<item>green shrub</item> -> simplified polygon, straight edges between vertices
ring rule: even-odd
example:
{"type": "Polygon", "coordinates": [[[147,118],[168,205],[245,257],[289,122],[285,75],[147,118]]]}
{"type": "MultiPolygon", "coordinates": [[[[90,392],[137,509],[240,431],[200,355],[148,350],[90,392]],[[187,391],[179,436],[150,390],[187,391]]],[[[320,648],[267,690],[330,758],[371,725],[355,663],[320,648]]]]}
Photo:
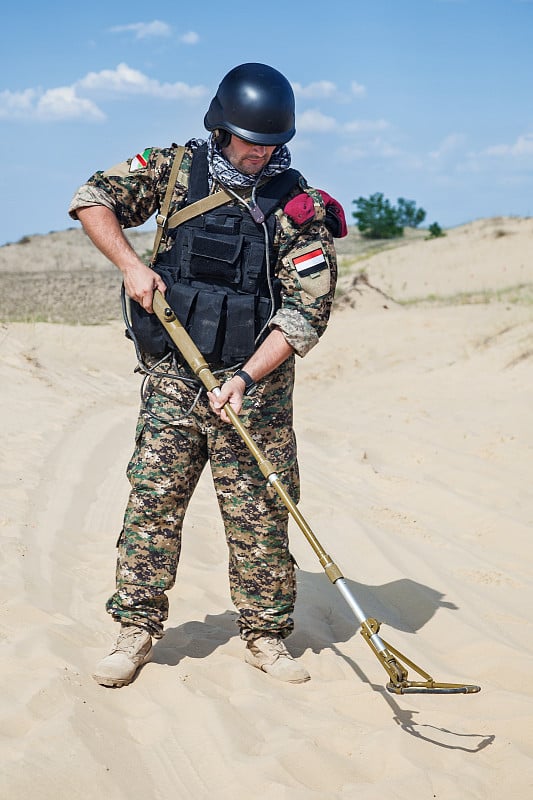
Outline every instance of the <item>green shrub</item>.
{"type": "Polygon", "coordinates": [[[383,194],[378,192],[367,198],[360,197],[353,201],[357,207],[357,211],[352,214],[357,221],[357,226],[362,235],[367,238],[380,239],[388,239],[403,236],[403,231],[398,210],[392,206],[389,200],[384,198],[383,194]]]}
{"type": "Polygon", "coordinates": [[[416,207],[415,201],[402,198],[398,198],[398,206],[399,220],[400,224],[409,227],[418,227],[424,220],[426,216],[426,213],[424,209],[416,207]]]}
{"type": "Polygon", "coordinates": [[[442,237],[446,235],[442,229],[438,222],[434,222],[429,226],[428,230],[429,234],[428,238],[435,238],[442,237]]]}
{"type": "Polygon", "coordinates": [[[397,206],[393,206],[389,200],[384,197],[383,193],[373,193],[369,198],[360,197],[353,201],[358,208],[352,215],[357,221],[357,227],[364,237],[375,239],[389,239],[403,236],[404,227],[416,227],[422,223],[426,216],[424,209],[416,207],[415,201],[398,198],[397,206]]]}

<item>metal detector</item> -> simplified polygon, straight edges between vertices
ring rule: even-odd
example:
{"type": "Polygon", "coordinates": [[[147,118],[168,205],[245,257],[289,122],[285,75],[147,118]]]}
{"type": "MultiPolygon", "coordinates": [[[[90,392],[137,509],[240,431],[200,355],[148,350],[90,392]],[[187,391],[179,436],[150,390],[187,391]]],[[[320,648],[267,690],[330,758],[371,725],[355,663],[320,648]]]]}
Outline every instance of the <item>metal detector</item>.
{"type": "MultiPolygon", "coordinates": [[[[361,634],[390,677],[386,687],[389,692],[396,694],[419,693],[446,694],[468,694],[480,692],[480,687],[475,685],[437,682],[424,670],[379,636],[380,624],[377,620],[367,617],[350,590],[340,569],[325,551],[281,482],[273,465],[261,452],[237,415],[227,403],[224,410],[236,430],[257,462],[260,471],[279,496],[311,546],[330,581],[337,587],[360,624],[361,634]],[[408,667],[415,671],[422,680],[408,680],[408,667]]],[[[217,395],[220,391],[220,383],[210,370],[206,361],[160,292],[156,289],[153,300],[154,312],[195,375],[207,389],[217,395]]]]}

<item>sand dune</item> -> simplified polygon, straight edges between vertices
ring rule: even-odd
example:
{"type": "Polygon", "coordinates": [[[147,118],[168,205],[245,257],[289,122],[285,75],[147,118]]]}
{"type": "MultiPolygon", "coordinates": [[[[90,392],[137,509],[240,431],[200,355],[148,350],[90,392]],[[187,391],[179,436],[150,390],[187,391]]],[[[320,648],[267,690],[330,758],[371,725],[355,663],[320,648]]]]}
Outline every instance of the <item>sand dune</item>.
{"type": "Polygon", "coordinates": [[[7,322],[0,326],[0,375],[2,388],[1,641],[0,795],[11,800],[186,798],[282,800],[374,800],[379,797],[496,800],[530,797],[533,786],[533,689],[531,529],[533,520],[531,395],[533,387],[532,220],[481,220],[431,242],[418,238],[348,267],[355,254],[340,248],[344,267],[337,308],[321,344],[297,365],[296,418],[303,486],[302,512],[341,568],[362,608],[383,622],[382,635],[439,680],[481,684],[482,692],[473,696],[391,695],[384,690],[387,675],[358,632],[351,611],[325,576],[297,527],[291,529],[292,549],[300,567],[296,630],[288,643],[313,675],[303,686],[282,685],[244,664],[227,585],[225,542],[209,476],[205,473],[187,517],[184,548],[166,634],[132,686],[110,691],[96,685],[89,674],[116,632],[103,607],[113,587],[115,546],[128,489],[124,469],[131,449],[138,402],[138,377],[133,374],[134,356],[119,321],[90,325],[7,322]]]}

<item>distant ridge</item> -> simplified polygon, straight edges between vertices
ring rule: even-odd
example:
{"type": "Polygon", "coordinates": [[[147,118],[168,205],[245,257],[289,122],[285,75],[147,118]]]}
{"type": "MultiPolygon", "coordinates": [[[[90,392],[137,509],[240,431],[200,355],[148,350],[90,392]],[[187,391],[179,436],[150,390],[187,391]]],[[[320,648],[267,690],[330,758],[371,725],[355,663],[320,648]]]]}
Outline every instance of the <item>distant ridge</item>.
{"type": "MultiPolygon", "coordinates": [[[[465,290],[472,291],[467,278],[472,272],[472,264],[476,264],[474,278],[482,278],[484,253],[502,252],[502,275],[510,286],[531,282],[531,271],[526,262],[533,246],[533,222],[530,218],[498,217],[477,220],[447,231],[442,239],[427,241],[428,232],[422,229],[407,229],[404,237],[392,240],[369,240],[362,237],[355,226],[350,227],[348,237],[336,241],[339,266],[338,307],[360,305],[362,295],[372,293],[376,302],[384,304],[383,296],[402,301],[423,297],[430,291],[415,283],[410,264],[415,254],[427,259],[427,272],[435,277],[444,270],[448,273],[464,267],[465,290]],[[395,269],[381,268],[391,257],[390,250],[399,250],[394,259],[395,269]],[[401,284],[394,278],[402,275],[401,284]]],[[[92,244],[80,227],[45,234],[25,236],[19,242],[0,246],[0,322],[33,321],[74,324],[100,324],[121,318],[120,295],[121,277],[119,272],[92,244]]],[[[133,231],[126,234],[141,257],[148,258],[153,242],[154,231],[133,231]]]]}

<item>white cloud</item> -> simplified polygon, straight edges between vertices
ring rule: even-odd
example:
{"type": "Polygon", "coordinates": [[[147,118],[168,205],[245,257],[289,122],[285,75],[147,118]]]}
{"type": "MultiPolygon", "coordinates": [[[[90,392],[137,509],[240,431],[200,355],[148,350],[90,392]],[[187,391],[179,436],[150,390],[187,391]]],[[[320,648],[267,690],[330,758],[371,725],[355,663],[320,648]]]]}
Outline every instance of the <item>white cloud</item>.
{"type": "Polygon", "coordinates": [[[351,86],[351,91],[354,96],[361,97],[366,95],[366,88],[364,85],[360,84],[355,81],[352,81],[351,86]]]}
{"type": "Polygon", "coordinates": [[[436,150],[430,152],[430,157],[434,160],[439,160],[455,152],[464,146],[466,139],[463,134],[457,134],[453,133],[445,137],[439,145],[436,150]]]}
{"type": "Polygon", "coordinates": [[[111,92],[121,94],[138,94],[169,99],[186,99],[193,100],[205,96],[207,89],[202,86],[191,86],[183,82],[169,83],[162,83],[157,80],[148,77],[138,70],[131,68],[126,63],[120,63],[115,70],[103,70],[99,72],[91,72],[75,84],[84,91],[103,93],[111,92]]]}
{"type": "Polygon", "coordinates": [[[292,86],[295,96],[308,99],[327,98],[335,97],[338,93],[338,90],[335,84],[327,80],[324,80],[311,83],[307,86],[303,86],[299,83],[293,83],[292,86]]]}
{"type": "Polygon", "coordinates": [[[533,133],[525,133],[518,136],[513,143],[493,145],[482,150],[468,152],[463,160],[455,166],[455,171],[459,174],[491,174],[493,181],[497,179],[499,184],[512,182],[518,180],[531,169],[533,153],[533,133]]]}
{"type": "MultiPolygon", "coordinates": [[[[141,22],[115,26],[107,30],[112,33],[133,33],[136,40],[145,39],[153,37],[162,37],[169,38],[172,34],[172,27],[168,24],[159,20],[155,20],[147,23],[141,22]]],[[[189,31],[179,36],[179,41],[184,44],[189,45],[195,45],[200,41],[200,37],[198,33],[194,31],[189,31]]]]}
{"type": "Polygon", "coordinates": [[[341,161],[345,163],[353,161],[360,160],[369,156],[369,152],[365,148],[354,146],[341,146],[336,152],[341,161]]]}
{"type": "Polygon", "coordinates": [[[27,89],[21,92],[13,92],[6,90],[0,92],[0,118],[17,118],[30,115],[34,109],[37,92],[33,89],[27,89]]]}
{"type": "Polygon", "coordinates": [[[327,80],[321,80],[312,82],[305,86],[297,82],[292,83],[292,87],[295,95],[298,99],[307,100],[331,100],[342,103],[348,103],[355,97],[363,97],[366,93],[366,88],[355,81],[351,82],[350,91],[342,91],[334,82],[327,80]]]}
{"type": "Polygon", "coordinates": [[[354,144],[344,145],[337,150],[338,155],[345,161],[352,161],[364,158],[371,159],[400,159],[406,163],[408,159],[414,168],[418,161],[410,156],[400,149],[389,142],[379,137],[375,137],[374,139],[354,144]]]}
{"type": "Polygon", "coordinates": [[[505,144],[492,146],[483,151],[483,155],[494,156],[500,156],[504,157],[508,156],[518,158],[533,155],[533,133],[528,133],[519,136],[513,144],[507,145],[505,144]]]}
{"type": "Polygon", "coordinates": [[[146,23],[141,22],[123,25],[115,26],[109,29],[109,32],[113,33],[130,32],[134,33],[136,39],[142,39],[152,37],[167,37],[171,35],[172,29],[167,23],[157,20],[154,21],[146,23]]]}
{"type": "Polygon", "coordinates": [[[337,126],[337,122],[333,117],[325,115],[320,111],[315,109],[306,111],[298,115],[297,120],[297,127],[298,131],[308,132],[318,132],[322,133],[335,130],[337,126]]]}
{"type": "Polygon", "coordinates": [[[77,82],[77,86],[86,91],[109,91],[117,93],[149,93],[150,80],[139,71],[131,68],[126,63],[120,63],[115,70],[103,70],[99,72],[90,72],[84,77],[77,82]]]}
{"type": "Polygon", "coordinates": [[[308,133],[329,133],[334,132],[340,135],[367,134],[375,134],[390,129],[391,126],[389,122],[383,119],[373,120],[355,120],[348,122],[340,122],[332,116],[326,115],[320,110],[315,108],[300,113],[297,117],[297,125],[298,131],[302,131],[308,133]]]}
{"type": "Polygon", "coordinates": [[[182,82],[170,83],[163,83],[149,77],[125,64],[119,64],[116,69],[90,73],[70,86],[56,87],[46,90],[30,88],[20,92],[0,91],[0,119],[11,120],[17,119],[66,120],[80,119],[94,121],[105,120],[105,114],[91,98],[95,95],[142,95],[171,100],[178,99],[192,101],[203,98],[208,90],[200,85],[194,87],[182,82]]]}
{"type": "Polygon", "coordinates": [[[185,44],[190,45],[194,45],[198,43],[200,39],[199,35],[195,31],[190,31],[180,36],[180,41],[185,44]]]}
{"type": "Polygon", "coordinates": [[[60,87],[46,91],[39,99],[35,110],[36,116],[46,119],[74,119],[76,118],[98,120],[102,120],[106,117],[101,110],[90,100],[78,96],[74,87],[60,87]]]}
{"type": "Polygon", "coordinates": [[[382,131],[390,128],[390,123],[383,119],[377,120],[356,120],[345,123],[342,127],[345,132],[350,133],[364,133],[382,131]]]}
{"type": "Polygon", "coordinates": [[[79,97],[74,87],[59,87],[44,92],[39,89],[28,89],[21,92],[15,92],[5,91],[0,93],[0,118],[7,119],[36,119],[49,120],[70,119],[101,120],[106,117],[97,106],[90,100],[79,97]]]}

